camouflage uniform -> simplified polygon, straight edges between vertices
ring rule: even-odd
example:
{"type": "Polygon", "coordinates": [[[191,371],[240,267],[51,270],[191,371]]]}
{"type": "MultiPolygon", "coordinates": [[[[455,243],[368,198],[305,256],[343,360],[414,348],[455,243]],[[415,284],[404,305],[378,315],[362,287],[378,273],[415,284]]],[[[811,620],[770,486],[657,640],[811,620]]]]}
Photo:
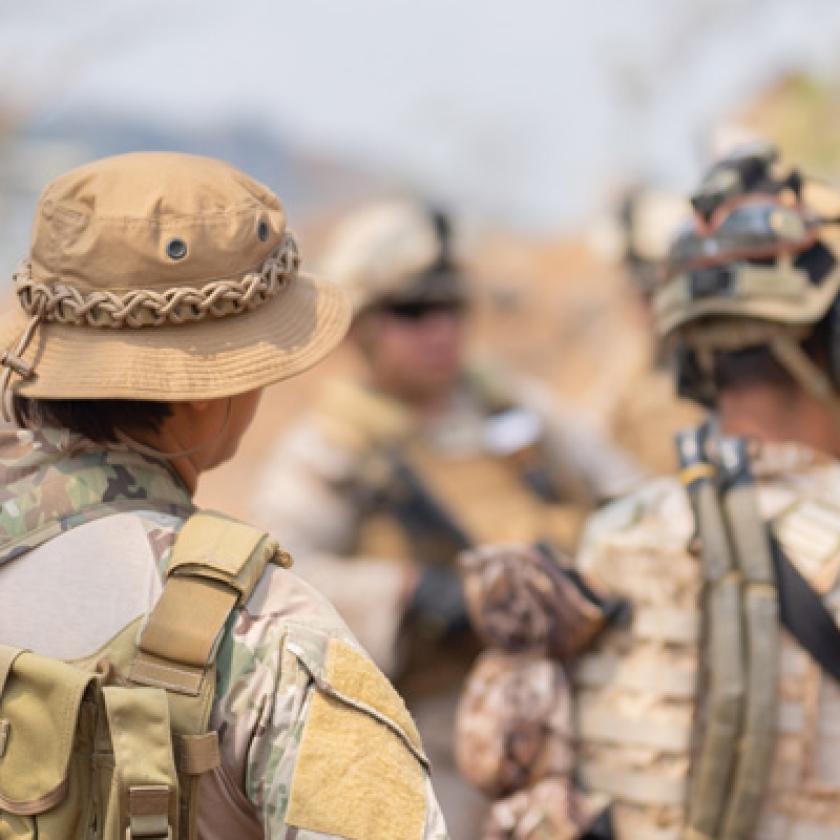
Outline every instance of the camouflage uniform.
{"type": "MultiPolygon", "coordinates": [[[[579,741],[579,772],[588,789],[613,796],[616,837],[665,840],[683,837],[696,687],[700,665],[701,613],[698,603],[703,581],[697,559],[688,549],[695,527],[685,490],[676,479],[666,478],[654,482],[593,516],[577,565],[612,593],[630,599],[635,607],[631,625],[610,630],[574,669],[575,727],[579,741]]],[[[831,838],[840,828],[840,781],[834,720],[840,701],[840,688],[786,632],[782,634],[776,745],[760,820],[753,836],[768,840],[795,837],[831,838]]],[[[840,462],[794,445],[764,445],[755,462],[759,509],[795,565],[840,619],[840,556],[837,549],[840,530],[840,462]]]]}
{"type": "MultiPolygon", "coordinates": [[[[194,508],[186,489],[168,465],[120,448],[106,450],[60,430],[35,433],[5,429],[0,434],[0,581],[6,606],[0,615],[0,639],[68,660],[95,650],[133,618],[150,610],[160,593],[162,574],[179,530],[194,508]]],[[[246,605],[238,610],[228,625],[218,653],[219,677],[210,725],[219,732],[223,765],[202,779],[200,837],[343,838],[341,808],[357,807],[355,800],[332,796],[324,790],[324,806],[315,819],[338,826],[334,831],[295,828],[287,820],[293,781],[319,673],[325,667],[329,640],[341,639],[365,656],[336,613],[312,588],[283,568],[271,567],[246,605]]],[[[408,714],[392,725],[406,741],[405,753],[417,767],[421,798],[412,804],[425,812],[418,838],[441,840],[448,835],[427,776],[408,714]]],[[[370,787],[352,791],[353,796],[393,796],[368,777],[370,787]]],[[[395,836],[380,826],[382,838],[395,836]]]]}
{"type": "MultiPolygon", "coordinates": [[[[836,630],[839,463],[796,442],[743,441],[722,434],[713,418],[703,429],[679,435],[680,480],[662,479],[594,516],[578,564],[591,579],[633,604],[632,622],[610,629],[577,665],[574,678],[580,777],[589,789],[612,796],[617,837],[825,838],[837,833],[840,795],[831,721],[840,692],[812,639],[836,630]],[[792,576],[801,581],[810,604],[798,603],[795,613],[825,614],[826,625],[806,633],[791,620],[792,576]]],[[[832,361],[807,345],[825,328],[834,347],[839,278],[825,188],[777,165],[776,150],[757,144],[734,152],[710,169],[692,199],[694,220],[682,227],[672,245],[654,302],[659,334],[675,345],[679,392],[714,410],[720,406],[722,388],[739,397],[738,385],[727,382],[724,363],[741,364],[753,354],[766,359],[829,417],[836,417],[839,382],[832,361]]],[[[748,366],[743,389],[758,385],[783,394],[748,366]]]]}
{"type": "Polygon", "coordinates": [[[344,337],[351,317],[346,296],[332,285],[299,271],[300,257],[279,199],[263,186],[221,161],[171,153],[137,153],[96,161],[57,179],[44,190],[36,212],[31,250],[12,279],[17,298],[0,313],[0,408],[29,429],[0,426],[0,722],[0,838],[87,836],[244,837],[446,840],[447,830],[430,784],[424,746],[402,701],[326,600],[289,571],[292,559],[266,535],[223,516],[197,511],[190,498],[198,474],[228,457],[251,420],[260,389],[313,365],[344,337]],[[162,426],[140,423],[136,404],[123,402],[92,440],[42,422],[65,399],[104,412],[118,400],[161,402],[162,426]],[[220,411],[227,405],[223,427],[210,439],[191,428],[190,410],[220,411]],[[42,756],[32,720],[55,722],[61,751],[42,756]],[[187,447],[164,451],[168,434],[187,447]],[[158,633],[160,657],[144,641],[158,633]],[[63,701],[72,685],[73,707],[63,701]]]}

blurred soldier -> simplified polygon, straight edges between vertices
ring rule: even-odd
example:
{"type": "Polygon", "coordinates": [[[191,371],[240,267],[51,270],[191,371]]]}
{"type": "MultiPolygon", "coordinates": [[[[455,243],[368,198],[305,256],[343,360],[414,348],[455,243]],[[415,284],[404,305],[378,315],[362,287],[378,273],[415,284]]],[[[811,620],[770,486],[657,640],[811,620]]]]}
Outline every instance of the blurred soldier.
{"type": "MultiPolygon", "coordinates": [[[[840,197],[779,166],[772,148],[754,147],[734,153],[711,169],[692,201],[696,219],[678,236],[669,254],[667,280],[655,295],[657,327],[676,346],[679,389],[712,411],[707,426],[679,435],[680,476],[657,480],[592,517],[577,566],[593,590],[628,601],[631,617],[608,628],[574,666],[572,728],[577,746],[576,776],[590,794],[611,796],[613,832],[617,838],[749,838],[834,837],[840,830],[840,767],[836,720],[840,699],[840,635],[836,618],[840,601],[840,379],[837,348],[840,344],[840,267],[836,232],[840,197]]],[[[505,802],[488,828],[488,837],[532,837],[521,824],[499,834],[505,802]]],[[[555,821],[535,792],[529,799],[531,825],[555,821]]],[[[510,708],[487,726],[504,729],[502,743],[516,743],[515,732],[506,727],[517,711],[510,708]]],[[[554,835],[572,837],[569,814],[554,835]]]]}
{"type": "MultiPolygon", "coordinates": [[[[403,703],[323,598],[286,569],[292,560],[267,534],[221,515],[197,511],[191,499],[200,473],[232,457],[253,416],[263,387],[307,369],[339,342],[349,323],[350,308],[340,291],[299,272],[298,252],[279,201],[266,188],[225,163],[183,154],[131,154],[94,162],[55,180],[40,196],[30,255],[14,276],[16,297],[0,318],[3,405],[12,411],[19,427],[0,430],[0,832],[1,837],[214,838],[446,838],[446,830],[431,789],[420,739],[403,703]]],[[[326,522],[332,511],[311,508],[312,519],[326,522]]]]}
{"type": "Polygon", "coordinates": [[[362,210],[340,227],[323,266],[325,273],[350,291],[357,315],[350,335],[366,370],[360,380],[333,384],[315,410],[279,444],[267,464],[257,499],[259,519],[281,533],[301,560],[300,569],[332,598],[354,631],[405,693],[430,750],[452,836],[475,837],[475,827],[458,830],[455,815],[469,809],[469,790],[459,786],[451,755],[451,727],[458,687],[478,648],[468,624],[454,560],[460,550],[485,541],[545,539],[565,546],[573,542],[584,510],[636,480],[636,468],[556,405],[540,387],[465,364],[463,347],[470,296],[463,271],[456,261],[447,217],[411,202],[385,202],[362,210]],[[331,511],[327,524],[311,515],[314,509],[331,511]]]}

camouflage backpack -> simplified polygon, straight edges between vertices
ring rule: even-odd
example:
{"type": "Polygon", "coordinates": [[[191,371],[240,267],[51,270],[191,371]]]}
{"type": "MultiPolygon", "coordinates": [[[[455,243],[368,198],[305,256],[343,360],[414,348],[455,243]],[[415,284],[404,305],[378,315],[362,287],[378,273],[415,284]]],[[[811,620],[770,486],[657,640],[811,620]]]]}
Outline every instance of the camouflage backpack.
{"type": "Polygon", "coordinates": [[[265,533],[213,513],[197,513],[186,521],[175,544],[162,595],[147,619],[137,618],[98,651],[86,659],[64,662],[0,644],[0,840],[44,840],[165,838],[191,840],[196,837],[197,787],[202,774],[221,764],[217,733],[207,729],[215,688],[215,655],[231,612],[247,599],[270,561],[286,566],[288,558],[265,533]]]}

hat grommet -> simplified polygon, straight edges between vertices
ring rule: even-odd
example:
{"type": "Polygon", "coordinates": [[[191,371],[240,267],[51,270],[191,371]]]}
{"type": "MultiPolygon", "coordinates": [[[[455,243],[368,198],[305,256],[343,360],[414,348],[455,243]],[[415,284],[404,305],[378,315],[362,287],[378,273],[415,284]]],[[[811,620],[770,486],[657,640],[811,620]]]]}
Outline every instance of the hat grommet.
{"type": "Polygon", "coordinates": [[[182,239],[178,237],[172,237],[167,243],[165,247],[166,253],[169,258],[175,261],[183,259],[188,254],[188,247],[186,242],[182,239]]]}
{"type": "Polygon", "coordinates": [[[257,235],[260,241],[264,242],[268,240],[270,232],[268,223],[264,218],[258,222],[257,231],[257,235]]]}

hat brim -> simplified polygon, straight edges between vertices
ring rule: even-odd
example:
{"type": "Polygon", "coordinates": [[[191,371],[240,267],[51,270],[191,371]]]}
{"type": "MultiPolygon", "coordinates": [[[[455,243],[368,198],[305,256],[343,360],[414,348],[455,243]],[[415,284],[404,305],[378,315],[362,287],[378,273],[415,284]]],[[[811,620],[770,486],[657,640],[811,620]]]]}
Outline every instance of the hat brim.
{"type": "MultiPolygon", "coordinates": [[[[112,329],[49,323],[40,324],[22,358],[34,367],[35,376],[27,381],[13,376],[13,391],[27,397],[45,399],[128,399],[158,401],[178,401],[219,398],[247,392],[299,374],[319,361],[340,343],[349,326],[352,311],[344,293],[332,284],[301,273],[276,296],[253,311],[188,324],[153,327],[112,329]]],[[[13,299],[0,317],[0,352],[14,346],[29,320],[13,299]]]]}

